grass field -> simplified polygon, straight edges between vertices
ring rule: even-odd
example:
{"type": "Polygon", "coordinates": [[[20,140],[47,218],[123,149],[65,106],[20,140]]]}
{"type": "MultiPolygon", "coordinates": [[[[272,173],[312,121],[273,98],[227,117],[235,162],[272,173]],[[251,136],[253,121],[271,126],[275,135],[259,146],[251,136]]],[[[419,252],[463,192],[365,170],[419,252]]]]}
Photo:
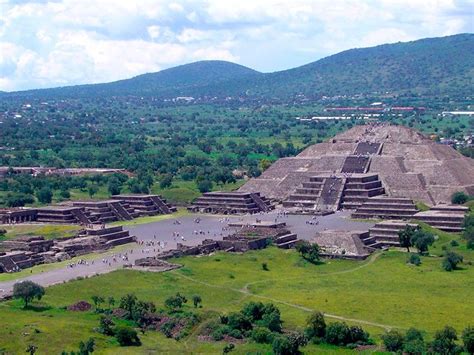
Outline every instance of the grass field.
{"type": "Polygon", "coordinates": [[[12,225],[1,227],[7,231],[5,235],[4,239],[14,239],[20,236],[42,236],[46,239],[54,239],[67,237],[75,235],[82,228],[78,225],[62,225],[40,224],[21,224],[19,225],[12,225]]]}
{"type": "MultiPolygon", "coordinates": [[[[160,308],[167,297],[179,291],[189,298],[195,294],[201,295],[204,307],[197,310],[206,319],[220,313],[238,310],[245,303],[251,300],[275,303],[281,309],[285,328],[301,329],[310,310],[324,311],[329,322],[338,318],[345,319],[348,323],[362,325],[378,343],[381,335],[387,328],[407,329],[412,326],[425,330],[428,338],[447,323],[460,331],[474,320],[474,304],[470,301],[474,287],[473,253],[463,250],[465,261],[461,270],[446,272],[441,269],[441,257],[422,257],[422,265],[418,267],[406,265],[406,253],[398,251],[378,252],[365,261],[329,260],[321,265],[313,265],[301,260],[295,250],[268,249],[244,254],[219,253],[204,257],[189,257],[173,260],[184,265],[181,269],[165,273],[124,270],[48,288],[46,295],[35,310],[23,310],[19,301],[10,301],[0,304],[0,316],[2,323],[0,330],[0,352],[23,353],[29,343],[37,345],[39,354],[76,350],[78,341],[93,337],[97,340],[97,354],[119,354],[160,352],[169,353],[222,353],[224,342],[208,343],[197,340],[199,325],[190,336],[179,341],[169,340],[157,332],[150,331],[142,336],[143,345],[138,348],[120,348],[112,338],[107,338],[93,331],[98,323],[98,315],[89,312],[77,313],[66,311],[64,307],[80,300],[90,301],[92,295],[113,296],[117,299],[127,293],[134,293],[141,299],[152,301],[160,308]],[[262,270],[262,262],[267,263],[269,271],[262,270]]],[[[251,352],[270,353],[270,346],[250,342],[237,345],[234,352],[240,354],[251,352]]],[[[309,345],[303,349],[305,353],[349,353],[348,350],[323,346],[309,345]]],[[[438,249],[447,239],[443,235],[437,242],[438,249]]],[[[447,238],[460,239],[455,235],[447,238]]]]}

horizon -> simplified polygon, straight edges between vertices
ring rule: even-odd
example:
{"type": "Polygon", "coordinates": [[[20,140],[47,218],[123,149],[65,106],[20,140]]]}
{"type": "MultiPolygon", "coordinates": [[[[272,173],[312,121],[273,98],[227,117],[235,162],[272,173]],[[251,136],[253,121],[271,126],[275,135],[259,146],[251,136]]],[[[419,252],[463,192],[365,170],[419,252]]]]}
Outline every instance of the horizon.
{"type": "Polygon", "coordinates": [[[224,60],[265,73],[285,70],[301,66],[349,49],[371,47],[379,45],[474,32],[471,18],[473,11],[468,1],[406,1],[394,3],[386,0],[375,4],[371,1],[353,2],[346,0],[320,1],[298,0],[288,5],[276,0],[246,1],[230,6],[217,1],[143,1],[139,4],[133,1],[124,1],[114,5],[108,0],[76,3],[70,0],[45,1],[41,0],[4,0],[0,5],[0,90],[7,92],[109,82],[130,78],[204,60],[224,60]]]}

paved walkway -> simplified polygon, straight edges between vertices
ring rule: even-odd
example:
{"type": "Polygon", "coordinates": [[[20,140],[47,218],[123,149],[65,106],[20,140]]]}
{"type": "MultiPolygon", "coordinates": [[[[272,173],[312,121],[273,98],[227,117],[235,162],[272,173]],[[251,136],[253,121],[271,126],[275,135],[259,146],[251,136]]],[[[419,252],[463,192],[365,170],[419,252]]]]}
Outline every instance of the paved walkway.
{"type": "Polygon", "coordinates": [[[133,264],[136,259],[154,255],[160,250],[167,250],[176,248],[176,244],[195,245],[199,244],[205,239],[221,239],[234,230],[227,228],[227,223],[238,221],[253,223],[256,218],[263,221],[285,221],[288,229],[297,234],[300,239],[311,239],[315,232],[327,229],[356,230],[366,230],[374,224],[362,222],[349,221],[347,212],[338,212],[334,214],[322,217],[317,217],[318,225],[312,225],[305,223],[311,220],[311,216],[291,215],[284,216],[275,211],[266,214],[247,216],[236,216],[222,217],[210,215],[194,215],[182,217],[175,219],[170,219],[134,226],[124,227],[137,237],[138,243],[133,245],[117,254],[115,258],[98,254],[96,258],[88,258],[87,264],[82,264],[72,267],[66,266],[10,281],[0,282],[0,298],[11,293],[15,283],[24,280],[30,280],[45,286],[57,284],[77,278],[107,273],[122,268],[126,264],[133,264]],[[123,260],[122,255],[127,253],[128,261],[123,260]],[[165,244],[164,248],[158,247],[157,243],[165,244]],[[153,241],[155,245],[145,245],[151,243],[153,241]],[[178,238],[175,233],[179,233],[178,238]]]}

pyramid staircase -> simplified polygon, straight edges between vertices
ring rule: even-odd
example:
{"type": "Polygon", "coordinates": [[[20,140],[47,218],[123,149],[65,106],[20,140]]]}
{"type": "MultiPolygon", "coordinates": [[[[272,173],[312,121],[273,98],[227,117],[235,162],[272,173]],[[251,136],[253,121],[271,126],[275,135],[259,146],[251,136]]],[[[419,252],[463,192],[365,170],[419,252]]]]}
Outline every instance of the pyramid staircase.
{"type": "Polygon", "coordinates": [[[464,228],[463,226],[465,215],[468,211],[468,207],[451,205],[439,205],[435,206],[428,211],[420,212],[414,215],[413,218],[421,221],[435,228],[448,232],[462,232],[464,228]]]}
{"type": "Polygon", "coordinates": [[[364,244],[369,248],[373,249],[377,249],[389,247],[400,247],[398,232],[404,229],[408,225],[413,227],[418,228],[418,224],[413,224],[398,220],[387,220],[376,224],[373,228],[369,228],[369,234],[363,234],[359,237],[364,244]]]}
{"type": "Polygon", "coordinates": [[[352,218],[361,219],[403,219],[401,220],[411,219],[418,211],[413,200],[406,198],[400,198],[383,196],[381,197],[375,197],[369,198],[356,209],[354,213],[351,214],[352,218]]]}
{"type": "Polygon", "coordinates": [[[347,178],[344,190],[342,202],[341,206],[345,209],[357,209],[370,198],[384,194],[385,191],[377,174],[355,174],[347,178]]]}
{"type": "Polygon", "coordinates": [[[339,207],[345,184],[345,178],[332,176],[328,177],[312,176],[306,181],[302,183],[302,186],[296,189],[295,193],[291,194],[283,203],[283,207],[288,208],[300,208],[307,211],[336,211],[339,207]]]}
{"type": "Polygon", "coordinates": [[[188,209],[194,212],[216,213],[229,214],[250,214],[262,212],[266,212],[274,208],[270,201],[258,193],[241,192],[235,191],[233,192],[217,191],[205,193],[194,201],[192,205],[188,209]]]}

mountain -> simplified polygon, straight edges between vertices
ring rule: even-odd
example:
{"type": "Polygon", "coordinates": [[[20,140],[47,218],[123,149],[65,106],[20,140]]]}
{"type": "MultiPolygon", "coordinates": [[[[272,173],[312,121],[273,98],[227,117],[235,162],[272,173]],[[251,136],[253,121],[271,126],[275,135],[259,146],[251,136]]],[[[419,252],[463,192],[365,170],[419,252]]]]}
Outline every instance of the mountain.
{"type": "Polygon", "coordinates": [[[261,97],[287,100],[301,94],[311,97],[326,95],[348,95],[362,93],[415,93],[423,95],[473,95],[474,61],[474,34],[460,34],[446,37],[424,39],[410,42],[380,45],[375,47],[348,50],[296,68],[272,73],[261,73],[240,65],[223,61],[201,61],[106,84],[83,85],[9,93],[1,96],[76,97],[137,95],[150,95],[161,98],[172,98],[178,96],[215,97],[237,96],[255,98],[261,97]]]}

